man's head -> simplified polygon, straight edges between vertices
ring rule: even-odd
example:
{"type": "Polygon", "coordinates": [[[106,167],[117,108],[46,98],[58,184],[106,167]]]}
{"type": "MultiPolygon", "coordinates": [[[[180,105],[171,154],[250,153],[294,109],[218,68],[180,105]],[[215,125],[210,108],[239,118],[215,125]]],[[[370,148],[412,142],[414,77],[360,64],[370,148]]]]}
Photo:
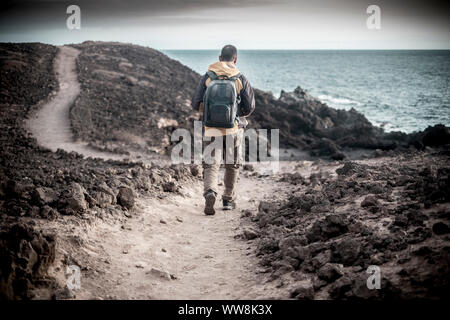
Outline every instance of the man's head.
{"type": "Polygon", "coordinates": [[[223,47],[221,51],[221,55],[219,56],[219,60],[225,62],[229,62],[236,63],[237,59],[237,50],[235,46],[231,45],[227,45],[223,47]]]}

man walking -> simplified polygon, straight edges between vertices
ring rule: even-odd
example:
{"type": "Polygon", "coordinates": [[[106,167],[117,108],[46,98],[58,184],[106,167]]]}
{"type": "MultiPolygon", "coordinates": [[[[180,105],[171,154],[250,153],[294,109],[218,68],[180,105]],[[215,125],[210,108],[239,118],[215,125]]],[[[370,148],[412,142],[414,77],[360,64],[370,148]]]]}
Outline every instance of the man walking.
{"type": "Polygon", "coordinates": [[[203,113],[203,125],[204,147],[211,150],[210,156],[203,160],[203,172],[205,205],[204,214],[209,215],[215,215],[214,207],[218,191],[218,175],[221,162],[225,158],[224,192],[222,198],[224,211],[235,208],[235,188],[238,180],[243,132],[246,122],[245,117],[249,116],[255,109],[254,92],[248,81],[236,67],[237,57],[237,48],[231,45],[226,45],[221,51],[219,61],[210,65],[207,72],[201,79],[192,99],[192,108],[203,113]]]}

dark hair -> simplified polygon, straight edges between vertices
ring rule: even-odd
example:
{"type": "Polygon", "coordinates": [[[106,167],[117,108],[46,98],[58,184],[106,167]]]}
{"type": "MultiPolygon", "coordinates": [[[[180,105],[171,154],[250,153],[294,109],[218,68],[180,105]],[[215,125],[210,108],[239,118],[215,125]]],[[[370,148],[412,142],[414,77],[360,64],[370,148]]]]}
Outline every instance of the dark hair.
{"type": "Polygon", "coordinates": [[[235,46],[231,45],[227,45],[223,47],[221,51],[221,57],[222,61],[233,61],[237,56],[237,49],[235,46]]]}

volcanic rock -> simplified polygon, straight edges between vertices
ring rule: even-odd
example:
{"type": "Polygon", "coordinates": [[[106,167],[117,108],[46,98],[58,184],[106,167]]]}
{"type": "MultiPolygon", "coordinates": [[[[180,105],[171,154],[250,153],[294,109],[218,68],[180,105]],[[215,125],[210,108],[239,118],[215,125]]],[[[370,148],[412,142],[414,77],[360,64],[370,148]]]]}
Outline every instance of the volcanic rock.
{"type": "Polygon", "coordinates": [[[119,191],[117,197],[117,202],[123,207],[127,209],[132,209],[135,203],[135,195],[134,190],[128,187],[123,186],[119,188],[119,191]]]}
{"type": "Polygon", "coordinates": [[[305,280],[298,281],[297,280],[295,289],[291,291],[291,297],[296,299],[303,300],[309,300],[314,298],[314,287],[312,282],[309,278],[305,280]]]}
{"type": "Polygon", "coordinates": [[[319,278],[328,282],[332,282],[334,281],[343,275],[342,268],[342,266],[337,264],[328,263],[323,266],[323,268],[322,266],[318,272],[318,276],[319,278]]]}
{"type": "Polygon", "coordinates": [[[324,219],[316,221],[313,225],[310,231],[307,235],[308,240],[311,242],[319,241],[320,240],[325,240],[346,233],[348,230],[348,221],[345,215],[341,214],[329,215],[324,219]]]}

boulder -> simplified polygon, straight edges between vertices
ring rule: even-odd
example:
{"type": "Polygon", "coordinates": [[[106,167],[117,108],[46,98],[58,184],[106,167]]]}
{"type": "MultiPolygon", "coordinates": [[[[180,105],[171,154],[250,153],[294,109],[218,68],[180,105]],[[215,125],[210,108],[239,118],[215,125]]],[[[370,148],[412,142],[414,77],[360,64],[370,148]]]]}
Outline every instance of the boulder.
{"type": "Polygon", "coordinates": [[[46,187],[37,187],[32,193],[32,198],[33,202],[41,206],[45,205],[50,204],[58,200],[59,195],[57,192],[50,188],[46,187]]]}
{"type": "Polygon", "coordinates": [[[115,198],[115,196],[108,193],[102,192],[104,191],[100,191],[98,192],[94,192],[93,195],[94,200],[95,198],[96,203],[99,207],[103,208],[107,207],[107,206],[115,203],[116,196],[115,198]]]}
{"type": "Polygon", "coordinates": [[[135,201],[135,192],[129,187],[127,187],[123,186],[119,188],[119,191],[117,197],[117,202],[123,207],[127,209],[131,209],[134,207],[135,201]]]}
{"type": "Polygon", "coordinates": [[[342,265],[331,263],[327,263],[319,269],[318,274],[317,274],[319,278],[327,282],[332,282],[339,278],[343,275],[342,266],[342,265]]]}
{"type": "Polygon", "coordinates": [[[332,253],[332,259],[331,257],[332,262],[341,263],[345,266],[349,266],[354,264],[357,260],[360,254],[361,250],[361,245],[359,241],[351,238],[346,238],[339,242],[333,243],[331,247],[332,253]]]}
{"type": "Polygon", "coordinates": [[[67,189],[62,198],[60,203],[63,207],[62,213],[68,214],[79,213],[84,213],[88,207],[88,204],[86,200],[84,195],[86,191],[79,183],[72,182],[68,190],[67,189]]]}
{"type": "Polygon", "coordinates": [[[296,299],[303,300],[309,300],[314,298],[314,287],[312,281],[309,279],[305,279],[307,280],[303,280],[296,282],[296,286],[294,290],[291,291],[291,297],[296,299]]]}

